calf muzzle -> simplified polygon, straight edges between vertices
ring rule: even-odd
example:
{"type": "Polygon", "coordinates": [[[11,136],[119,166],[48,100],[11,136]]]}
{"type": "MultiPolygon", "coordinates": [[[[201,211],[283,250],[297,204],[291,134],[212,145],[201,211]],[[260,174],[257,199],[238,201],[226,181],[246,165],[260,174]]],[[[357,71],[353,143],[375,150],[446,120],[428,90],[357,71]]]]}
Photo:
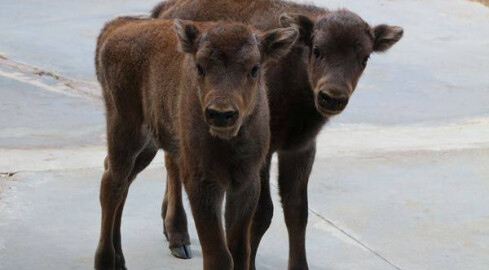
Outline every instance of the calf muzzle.
{"type": "Polygon", "coordinates": [[[329,93],[326,91],[320,91],[317,96],[317,103],[321,110],[323,110],[327,112],[328,113],[335,114],[339,113],[345,108],[348,103],[349,99],[348,96],[344,95],[336,95],[329,93]]]}

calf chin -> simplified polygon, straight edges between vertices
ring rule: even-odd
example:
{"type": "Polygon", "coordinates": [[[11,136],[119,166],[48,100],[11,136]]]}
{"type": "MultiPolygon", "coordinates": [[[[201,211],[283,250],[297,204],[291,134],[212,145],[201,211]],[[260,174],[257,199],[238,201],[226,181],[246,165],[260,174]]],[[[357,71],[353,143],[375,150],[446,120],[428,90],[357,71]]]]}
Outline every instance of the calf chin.
{"type": "Polygon", "coordinates": [[[240,129],[240,125],[236,125],[232,127],[217,127],[211,126],[209,130],[210,135],[214,137],[225,140],[229,140],[238,135],[240,129]]]}

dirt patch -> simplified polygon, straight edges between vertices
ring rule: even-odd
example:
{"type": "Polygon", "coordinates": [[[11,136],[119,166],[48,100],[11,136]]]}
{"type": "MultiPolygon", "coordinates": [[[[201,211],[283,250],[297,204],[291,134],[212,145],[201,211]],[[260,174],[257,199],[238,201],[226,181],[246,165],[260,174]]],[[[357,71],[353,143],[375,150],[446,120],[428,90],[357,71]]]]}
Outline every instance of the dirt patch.
{"type": "Polygon", "coordinates": [[[7,189],[7,177],[2,175],[0,175],[0,198],[1,200],[2,196],[7,189]]]}
{"type": "Polygon", "coordinates": [[[8,187],[7,182],[9,179],[10,178],[16,174],[16,172],[9,172],[3,173],[4,172],[0,173],[0,199],[1,199],[3,194],[7,191],[8,187]]]}

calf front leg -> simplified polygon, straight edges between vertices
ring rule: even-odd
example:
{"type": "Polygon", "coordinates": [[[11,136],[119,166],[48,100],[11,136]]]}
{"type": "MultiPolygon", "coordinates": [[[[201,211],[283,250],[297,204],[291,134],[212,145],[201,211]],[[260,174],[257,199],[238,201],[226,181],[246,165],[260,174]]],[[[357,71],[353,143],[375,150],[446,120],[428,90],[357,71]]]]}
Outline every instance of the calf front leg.
{"type": "Polygon", "coordinates": [[[289,253],[288,270],[301,270],[308,269],[305,246],[305,239],[308,214],[308,206],[307,189],[309,177],[314,162],[315,152],[315,142],[312,146],[298,151],[284,152],[279,152],[279,189],[283,207],[285,220],[288,231],[289,241],[289,253]]]}
{"type": "Polygon", "coordinates": [[[233,263],[231,255],[227,248],[222,223],[221,212],[222,202],[224,195],[224,188],[212,181],[195,177],[184,182],[191,206],[192,211],[203,254],[204,270],[229,270],[233,269],[233,263]]]}
{"type": "Polygon", "coordinates": [[[259,177],[257,176],[252,178],[249,183],[243,183],[247,186],[236,189],[231,188],[227,191],[226,202],[226,211],[225,215],[226,221],[226,230],[228,246],[233,258],[234,270],[248,270],[250,266],[250,240],[251,222],[258,202],[258,198],[260,190],[260,186],[259,177]]]}
{"type": "Polygon", "coordinates": [[[102,210],[101,230],[100,237],[95,257],[94,267],[98,270],[119,270],[125,268],[120,241],[120,220],[127,191],[131,182],[134,178],[139,165],[138,158],[148,144],[149,138],[140,132],[140,126],[136,123],[125,121],[118,117],[111,117],[112,121],[108,121],[107,131],[108,154],[104,162],[105,171],[102,177],[100,189],[100,202],[102,210]],[[116,262],[116,253],[119,257],[116,262]]]}
{"type": "Polygon", "coordinates": [[[273,203],[271,198],[270,189],[270,185],[269,181],[270,171],[271,155],[269,155],[266,160],[260,171],[260,191],[258,203],[252,220],[250,242],[251,247],[250,262],[250,270],[256,270],[255,264],[256,256],[259,245],[263,236],[268,229],[271,223],[273,215],[273,203]]]}
{"type": "Polygon", "coordinates": [[[190,259],[192,256],[190,245],[190,240],[188,232],[186,213],[183,206],[182,193],[182,184],[179,175],[179,170],[177,158],[165,152],[165,164],[167,171],[167,180],[165,194],[162,207],[162,213],[164,234],[169,242],[169,247],[173,256],[183,259],[190,259]]]}

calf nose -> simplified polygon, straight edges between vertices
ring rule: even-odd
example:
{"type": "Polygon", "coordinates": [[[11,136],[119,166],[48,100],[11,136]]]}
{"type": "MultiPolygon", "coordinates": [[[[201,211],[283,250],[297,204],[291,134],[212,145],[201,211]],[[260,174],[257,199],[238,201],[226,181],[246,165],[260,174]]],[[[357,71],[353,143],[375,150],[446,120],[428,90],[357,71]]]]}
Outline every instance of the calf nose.
{"type": "Polygon", "coordinates": [[[228,127],[233,126],[238,118],[238,114],[239,115],[237,110],[221,110],[214,108],[210,108],[210,107],[206,109],[205,114],[206,119],[209,125],[215,126],[218,127],[228,127]]]}
{"type": "Polygon", "coordinates": [[[318,97],[318,103],[323,109],[334,112],[339,112],[343,110],[346,106],[348,103],[349,98],[345,96],[334,96],[330,94],[325,91],[320,91],[318,97]]]}

